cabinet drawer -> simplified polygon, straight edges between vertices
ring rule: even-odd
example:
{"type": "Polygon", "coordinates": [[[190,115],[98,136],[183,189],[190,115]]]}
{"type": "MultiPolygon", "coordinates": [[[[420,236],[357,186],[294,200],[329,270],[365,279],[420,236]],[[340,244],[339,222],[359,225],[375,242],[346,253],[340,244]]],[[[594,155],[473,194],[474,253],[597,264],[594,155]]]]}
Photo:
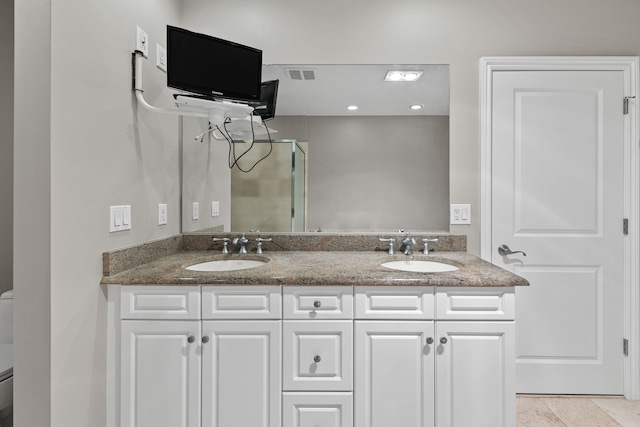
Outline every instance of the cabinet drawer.
{"type": "Polygon", "coordinates": [[[349,286],[304,287],[299,286],[285,286],[283,289],[284,305],[284,319],[353,319],[353,288],[349,286]]]}
{"type": "Polygon", "coordinates": [[[219,319],[281,319],[282,313],[281,286],[202,286],[202,320],[219,319]]]}
{"type": "Polygon", "coordinates": [[[438,288],[436,297],[437,303],[437,320],[514,320],[515,316],[515,296],[513,287],[494,287],[492,288],[481,287],[477,288],[438,288]]]}
{"type": "Polygon", "coordinates": [[[353,387],[353,321],[283,321],[283,339],[284,343],[283,356],[283,385],[285,390],[292,390],[313,391],[320,390],[351,391],[353,387]]]}
{"type": "Polygon", "coordinates": [[[283,427],[353,427],[353,398],[352,393],[336,392],[327,392],[291,393],[285,392],[283,395],[283,427]]]}
{"type": "Polygon", "coordinates": [[[200,319],[200,286],[121,286],[121,302],[120,319],[161,319],[191,320],[200,319]]]}
{"type": "Polygon", "coordinates": [[[388,287],[372,287],[356,287],[355,296],[355,317],[358,319],[397,319],[401,320],[414,319],[434,319],[434,292],[433,287],[412,287],[408,286],[388,287]]]}

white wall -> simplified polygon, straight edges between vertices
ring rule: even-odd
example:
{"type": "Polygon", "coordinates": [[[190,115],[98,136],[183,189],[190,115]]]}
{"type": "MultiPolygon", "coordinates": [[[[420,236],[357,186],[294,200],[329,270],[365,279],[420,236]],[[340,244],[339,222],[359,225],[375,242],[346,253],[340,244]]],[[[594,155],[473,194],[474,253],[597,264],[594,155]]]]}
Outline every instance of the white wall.
{"type": "Polygon", "coordinates": [[[51,315],[51,259],[50,160],[51,156],[50,131],[51,114],[50,95],[51,91],[50,72],[50,1],[15,1],[15,92],[14,115],[14,335],[14,418],[16,427],[25,426],[43,427],[49,425],[51,418],[51,368],[50,364],[51,344],[50,323],[51,315]]]}
{"type": "MultiPolygon", "coordinates": [[[[137,23],[150,33],[152,48],[163,38],[164,24],[179,25],[264,49],[266,63],[451,63],[451,203],[473,203],[473,225],[453,228],[454,232],[467,234],[470,252],[478,254],[479,150],[478,59],[486,55],[640,55],[640,2],[633,0],[541,0],[534,2],[511,0],[386,1],[378,0],[327,0],[319,2],[245,0],[241,2],[197,0],[80,1],[22,0],[16,3],[15,143],[14,270],[16,297],[16,427],[99,427],[105,424],[105,298],[98,284],[101,274],[101,251],[178,233],[179,192],[178,183],[177,120],[138,110],[130,89],[130,58],[137,23]],[[133,230],[115,235],[107,233],[108,205],[125,203],[133,205],[133,230]],[[156,203],[169,203],[169,226],[155,226],[156,203]]],[[[152,103],[165,104],[167,97],[162,74],[153,70],[154,48],[145,68],[145,95],[152,103]]]]}
{"type": "Polygon", "coordinates": [[[13,72],[14,66],[13,53],[14,35],[13,12],[13,0],[0,1],[0,198],[3,202],[0,208],[0,293],[12,288],[13,270],[13,176],[13,89],[14,81],[13,72]]]}
{"type": "Polygon", "coordinates": [[[15,187],[16,325],[15,373],[16,395],[15,426],[32,427],[98,427],[105,424],[106,304],[101,286],[102,251],[130,245],[179,233],[179,182],[178,119],[138,109],[131,88],[131,54],[134,49],[136,23],[150,33],[151,53],[144,66],[146,96],[151,103],[166,106],[172,102],[163,74],[155,68],[155,42],[165,40],[165,24],[178,24],[181,2],[173,0],[118,0],[102,2],[72,0],[56,2],[38,0],[16,2],[16,91],[15,187]],[[132,231],[109,234],[109,205],[132,204],[132,231]],[[169,225],[157,226],[157,203],[169,204],[169,225]]]}

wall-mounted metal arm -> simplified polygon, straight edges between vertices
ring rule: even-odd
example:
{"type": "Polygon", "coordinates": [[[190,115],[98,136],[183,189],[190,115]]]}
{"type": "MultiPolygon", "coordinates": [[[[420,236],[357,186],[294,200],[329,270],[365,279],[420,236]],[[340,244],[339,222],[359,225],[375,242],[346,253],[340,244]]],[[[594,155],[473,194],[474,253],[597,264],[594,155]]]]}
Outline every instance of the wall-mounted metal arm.
{"type": "Polygon", "coordinates": [[[159,113],[186,116],[208,118],[211,124],[214,126],[223,124],[226,117],[245,118],[252,120],[253,107],[247,105],[232,103],[228,103],[210,100],[205,100],[197,98],[190,98],[188,110],[172,109],[163,108],[152,106],[144,99],[142,85],[142,61],[143,55],[141,51],[135,50],[132,55],[133,92],[135,92],[137,101],[148,110],[159,113]],[[191,106],[192,102],[195,105],[191,106]]]}

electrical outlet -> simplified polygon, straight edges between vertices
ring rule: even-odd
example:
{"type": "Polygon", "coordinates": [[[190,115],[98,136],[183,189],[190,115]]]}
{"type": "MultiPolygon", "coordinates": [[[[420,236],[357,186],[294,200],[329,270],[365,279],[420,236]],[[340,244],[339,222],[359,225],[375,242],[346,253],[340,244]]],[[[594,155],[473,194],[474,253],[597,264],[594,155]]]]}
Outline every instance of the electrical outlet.
{"type": "Polygon", "coordinates": [[[211,215],[212,217],[216,217],[220,215],[219,208],[219,201],[212,201],[211,204],[211,215]]]}
{"type": "Polygon", "coordinates": [[[166,225],[168,222],[167,212],[168,208],[167,209],[167,204],[158,204],[158,225],[166,225]]]}
{"type": "Polygon", "coordinates": [[[167,53],[165,48],[158,44],[156,44],[156,62],[157,68],[158,68],[166,73],[167,69],[167,53]]]}
{"type": "Polygon", "coordinates": [[[137,50],[141,51],[144,57],[147,58],[149,51],[149,41],[148,34],[137,25],[136,47],[136,51],[137,50]]]}
{"type": "Polygon", "coordinates": [[[192,205],[192,220],[198,220],[199,218],[199,204],[198,202],[194,202],[192,205]]]}

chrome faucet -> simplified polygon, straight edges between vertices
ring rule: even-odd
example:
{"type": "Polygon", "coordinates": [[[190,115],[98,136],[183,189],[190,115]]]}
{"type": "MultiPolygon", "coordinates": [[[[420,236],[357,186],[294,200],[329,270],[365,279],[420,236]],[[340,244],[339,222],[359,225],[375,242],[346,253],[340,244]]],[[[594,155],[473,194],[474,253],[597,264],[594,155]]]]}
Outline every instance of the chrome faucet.
{"type": "Polygon", "coordinates": [[[247,245],[249,241],[246,237],[244,232],[241,236],[239,239],[238,237],[234,238],[232,242],[234,246],[240,245],[240,248],[239,253],[242,254],[248,254],[246,246],[247,245]]]}
{"type": "Polygon", "coordinates": [[[403,244],[405,248],[403,252],[406,255],[412,255],[412,246],[417,244],[415,238],[411,237],[409,233],[407,231],[406,236],[402,241],[402,245],[403,244]]]}
{"type": "Polygon", "coordinates": [[[432,242],[438,242],[438,240],[437,238],[433,239],[424,238],[422,240],[424,244],[423,254],[426,255],[428,255],[430,250],[429,247],[429,243],[432,242]]]}

